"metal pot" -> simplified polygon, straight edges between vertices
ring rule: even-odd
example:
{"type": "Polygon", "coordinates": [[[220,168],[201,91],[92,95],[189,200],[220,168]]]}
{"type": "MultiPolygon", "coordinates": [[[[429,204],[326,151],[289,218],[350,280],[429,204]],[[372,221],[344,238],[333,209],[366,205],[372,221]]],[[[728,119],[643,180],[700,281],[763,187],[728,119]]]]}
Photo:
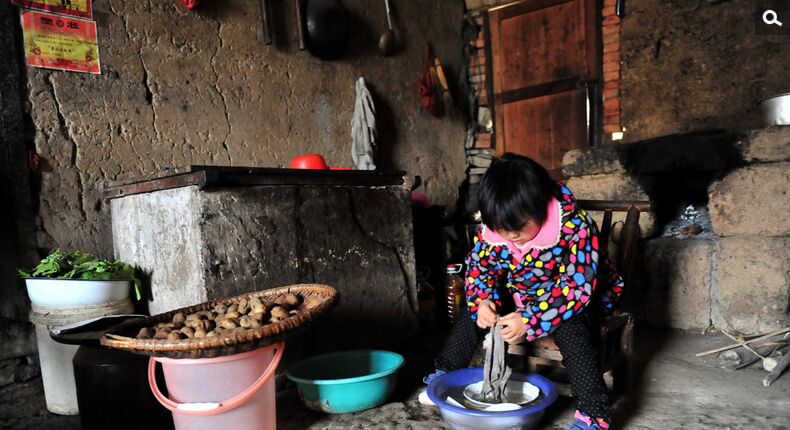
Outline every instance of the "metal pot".
{"type": "Polygon", "coordinates": [[[350,35],[348,14],[346,10],[338,0],[308,0],[306,7],[307,48],[313,55],[324,60],[332,60],[341,56],[345,51],[350,35]]]}
{"type": "Polygon", "coordinates": [[[766,98],[760,101],[760,107],[763,113],[764,120],[767,126],[780,125],[790,125],[790,92],[766,98]]]}

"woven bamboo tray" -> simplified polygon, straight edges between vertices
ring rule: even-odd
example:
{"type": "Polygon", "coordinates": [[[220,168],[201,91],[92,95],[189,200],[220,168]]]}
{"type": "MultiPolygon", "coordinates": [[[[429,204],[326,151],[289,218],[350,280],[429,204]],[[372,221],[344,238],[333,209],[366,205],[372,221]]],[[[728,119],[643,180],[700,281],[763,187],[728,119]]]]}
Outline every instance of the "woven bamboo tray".
{"type": "Polygon", "coordinates": [[[253,292],[174,310],[146,318],[129,320],[112,329],[100,339],[102,345],[150,356],[174,358],[208,358],[235,354],[252,350],[285,340],[289,336],[306,327],[330,311],[336,304],[338,297],[337,290],[330,286],[314,284],[300,284],[253,292]],[[297,307],[299,313],[277,322],[267,324],[261,327],[210,338],[192,338],[175,341],[159,339],[137,339],[136,335],[141,328],[153,326],[161,322],[170,322],[176,313],[181,312],[187,315],[195,312],[211,310],[217,304],[231,305],[243,298],[257,297],[266,304],[271,304],[290,293],[301,297],[302,303],[297,307]]]}

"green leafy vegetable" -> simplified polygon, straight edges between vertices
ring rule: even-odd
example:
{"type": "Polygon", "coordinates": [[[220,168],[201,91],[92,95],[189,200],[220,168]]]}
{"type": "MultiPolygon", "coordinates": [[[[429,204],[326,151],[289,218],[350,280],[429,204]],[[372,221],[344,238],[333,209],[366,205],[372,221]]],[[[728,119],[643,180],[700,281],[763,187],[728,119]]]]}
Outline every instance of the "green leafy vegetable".
{"type": "Polygon", "coordinates": [[[48,278],[71,279],[116,280],[129,280],[134,282],[136,300],[141,300],[140,281],[136,275],[133,267],[118,260],[113,261],[102,259],[98,259],[89,254],[77,251],[73,253],[65,253],[57,249],[44,259],[35,267],[29,271],[18,270],[19,276],[23,278],[48,278]]]}

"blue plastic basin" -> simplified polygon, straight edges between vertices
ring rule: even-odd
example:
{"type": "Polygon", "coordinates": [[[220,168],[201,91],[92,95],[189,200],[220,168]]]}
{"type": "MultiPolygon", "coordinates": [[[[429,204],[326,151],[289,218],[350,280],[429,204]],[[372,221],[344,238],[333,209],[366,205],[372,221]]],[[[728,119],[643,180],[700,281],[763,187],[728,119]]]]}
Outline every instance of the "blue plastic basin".
{"type": "Polygon", "coordinates": [[[286,376],[296,384],[299,395],[309,409],[330,413],[342,413],[357,412],[383,404],[392,393],[395,387],[397,371],[404,363],[404,358],[399,354],[387,351],[371,350],[354,350],[322,354],[296,363],[287,370],[286,376]]]}
{"type": "Polygon", "coordinates": [[[537,426],[544,412],[557,398],[558,394],[555,386],[546,378],[536,374],[525,374],[517,372],[511,373],[511,379],[529,382],[540,389],[542,396],[526,406],[518,410],[502,412],[491,412],[462,408],[448,404],[445,399],[451,394],[455,394],[454,399],[459,402],[463,400],[463,388],[470,384],[483,380],[483,368],[478,367],[453,371],[440,376],[430,383],[427,389],[428,397],[439,407],[441,415],[452,430],[530,430],[537,426]]]}

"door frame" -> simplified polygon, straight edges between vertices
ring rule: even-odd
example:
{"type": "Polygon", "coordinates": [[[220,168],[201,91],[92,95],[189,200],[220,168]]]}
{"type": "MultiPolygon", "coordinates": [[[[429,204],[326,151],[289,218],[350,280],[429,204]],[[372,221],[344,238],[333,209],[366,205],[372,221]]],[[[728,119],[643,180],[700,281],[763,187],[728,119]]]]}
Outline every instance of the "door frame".
{"type": "MultiPolygon", "coordinates": [[[[587,75],[580,81],[568,79],[547,84],[508,92],[501,94],[495,92],[495,79],[492,40],[491,13],[495,11],[504,18],[527,13],[531,11],[569,2],[575,0],[524,0],[488,9],[482,14],[483,22],[484,52],[486,60],[486,89],[492,100],[489,107],[493,118],[492,145],[496,154],[501,155],[504,151],[499,130],[502,126],[503,119],[496,112],[497,106],[511,99],[525,96],[532,92],[539,91],[543,94],[549,94],[575,88],[585,88],[587,92],[588,110],[588,127],[587,146],[596,146],[601,144],[603,135],[603,52],[602,15],[603,2],[599,0],[578,0],[584,2],[585,18],[585,41],[594,40],[593,49],[587,49],[586,62],[587,75]]],[[[561,172],[552,171],[552,176],[561,175],[561,172]]]]}

